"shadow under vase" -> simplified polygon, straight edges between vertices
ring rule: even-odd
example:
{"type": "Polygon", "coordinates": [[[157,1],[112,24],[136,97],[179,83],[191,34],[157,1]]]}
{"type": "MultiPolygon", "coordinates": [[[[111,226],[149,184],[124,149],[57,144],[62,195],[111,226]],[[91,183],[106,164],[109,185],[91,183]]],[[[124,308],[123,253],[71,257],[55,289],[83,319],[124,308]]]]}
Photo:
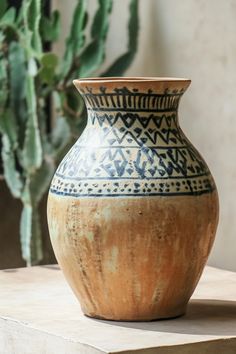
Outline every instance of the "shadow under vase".
{"type": "Polygon", "coordinates": [[[171,333],[195,335],[231,336],[236,336],[236,301],[232,301],[212,299],[194,299],[189,302],[186,313],[184,316],[172,319],[164,319],[147,322],[124,322],[102,321],[113,326],[118,326],[126,328],[138,329],[148,331],[171,333]]]}

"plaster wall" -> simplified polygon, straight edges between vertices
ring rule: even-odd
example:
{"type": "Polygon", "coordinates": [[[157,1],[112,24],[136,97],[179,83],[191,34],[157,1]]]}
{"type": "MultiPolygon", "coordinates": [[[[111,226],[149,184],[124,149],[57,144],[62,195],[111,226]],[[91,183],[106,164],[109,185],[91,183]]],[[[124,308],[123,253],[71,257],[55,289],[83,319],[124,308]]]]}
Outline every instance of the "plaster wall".
{"type": "MultiPolygon", "coordinates": [[[[125,75],[130,76],[166,76],[187,77],[192,79],[192,84],[183,98],[180,107],[180,117],[182,128],[204,157],[208,164],[215,178],[218,187],[221,208],[220,213],[220,221],[216,241],[209,260],[209,264],[222,268],[236,271],[236,139],[236,0],[180,0],[140,0],[140,33],[139,50],[135,60],[125,75]]],[[[126,27],[128,16],[128,0],[115,0],[111,28],[108,38],[106,65],[111,63],[114,58],[125,50],[127,40],[126,35],[126,27]]],[[[66,35],[66,29],[70,22],[75,0],[65,1],[55,0],[55,5],[63,10],[63,25],[64,29],[61,39],[66,35]]],[[[88,4],[91,11],[96,10],[97,0],[89,0],[88,4]]],[[[55,46],[58,52],[62,52],[62,41],[55,46]]]]}

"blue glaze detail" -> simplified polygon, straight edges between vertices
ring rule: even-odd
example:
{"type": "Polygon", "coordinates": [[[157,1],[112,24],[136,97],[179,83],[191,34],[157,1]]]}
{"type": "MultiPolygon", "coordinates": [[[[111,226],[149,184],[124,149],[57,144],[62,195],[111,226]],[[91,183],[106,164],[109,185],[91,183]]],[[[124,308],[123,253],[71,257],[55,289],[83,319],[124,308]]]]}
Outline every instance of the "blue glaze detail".
{"type": "Polygon", "coordinates": [[[61,162],[53,179],[50,192],[62,196],[71,196],[76,198],[85,197],[139,197],[154,196],[199,195],[212,192],[216,187],[206,164],[195,148],[191,145],[179,126],[177,115],[178,104],[183,91],[173,91],[167,90],[162,94],[156,94],[149,90],[143,93],[122,88],[115,89],[114,92],[107,92],[102,87],[100,93],[93,94],[89,87],[83,94],[88,110],[88,124],[82,135],[61,162]]]}

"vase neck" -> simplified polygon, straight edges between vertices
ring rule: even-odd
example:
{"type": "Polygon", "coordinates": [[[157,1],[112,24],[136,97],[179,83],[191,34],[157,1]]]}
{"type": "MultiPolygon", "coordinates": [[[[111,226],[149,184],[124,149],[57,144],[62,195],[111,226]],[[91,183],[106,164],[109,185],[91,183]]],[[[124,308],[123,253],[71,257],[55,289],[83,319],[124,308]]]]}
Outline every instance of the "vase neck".
{"type": "Polygon", "coordinates": [[[145,145],[150,147],[165,146],[182,146],[184,143],[178,124],[178,117],[177,113],[180,100],[182,96],[189,84],[189,80],[139,80],[133,79],[133,81],[127,78],[120,82],[120,79],[114,80],[88,80],[75,82],[76,86],[83,97],[88,111],[88,123],[84,138],[88,135],[90,144],[118,146],[122,146],[141,147],[145,145]]]}
{"type": "Polygon", "coordinates": [[[172,113],[177,111],[180,99],[183,93],[183,90],[170,90],[166,89],[161,94],[150,89],[141,93],[138,89],[128,89],[127,87],[117,88],[108,91],[105,87],[100,87],[100,91],[93,92],[92,88],[88,89],[82,93],[88,111],[113,113],[119,112],[130,113],[139,113],[143,112],[154,113],[172,113]]]}
{"type": "Polygon", "coordinates": [[[178,117],[177,112],[163,113],[160,114],[156,113],[150,113],[146,114],[146,112],[137,113],[122,111],[124,112],[105,112],[89,111],[87,128],[94,128],[106,130],[115,129],[120,134],[128,133],[129,132],[135,136],[139,136],[141,132],[145,132],[149,135],[155,131],[159,131],[165,133],[172,130],[178,131],[179,129],[178,117]]]}

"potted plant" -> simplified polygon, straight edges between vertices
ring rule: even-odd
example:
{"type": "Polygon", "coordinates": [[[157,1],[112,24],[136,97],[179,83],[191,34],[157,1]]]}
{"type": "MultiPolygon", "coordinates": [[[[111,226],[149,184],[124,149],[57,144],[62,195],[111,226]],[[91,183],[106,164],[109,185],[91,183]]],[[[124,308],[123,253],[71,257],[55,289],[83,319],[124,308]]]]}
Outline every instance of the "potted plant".
{"type": "MultiPolygon", "coordinates": [[[[3,175],[12,195],[21,200],[23,206],[20,225],[20,233],[22,256],[28,265],[36,264],[42,259],[43,253],[39,209],[39,204],[48,188],[57,163],[78,137],[83,129],[85,121],[84,117],[85,113],[83,101],[72,86],[72,78],[83,77],[97,75],[105,59],[107,34],[109,30],[110,15],[112,11],[112,0],[99,0],[97,9],[91,22],[90,39],[86,37],[85,33],[89,24],[87,20],[89,15],[86,9],[86,0],[78,0],[74,12],[69,35],[66,41],[64,54],[61,59],[51,50],[45,50],[45,43],[50,45],[58,39],[60,34],[60,13],[56,10],[46,17],[43,10],[44,2],[40,0],[23,0],[18,11],[13,7],[9,7],[6,0],[0,0],[0,119],[1,151],[3,175]]],[[[101,76],[121,76],[131,63],[137,50],[138,18],[138,0],[131,0],[129,5],[128,46],[126,53],[119,57],[101,76]]]]}

